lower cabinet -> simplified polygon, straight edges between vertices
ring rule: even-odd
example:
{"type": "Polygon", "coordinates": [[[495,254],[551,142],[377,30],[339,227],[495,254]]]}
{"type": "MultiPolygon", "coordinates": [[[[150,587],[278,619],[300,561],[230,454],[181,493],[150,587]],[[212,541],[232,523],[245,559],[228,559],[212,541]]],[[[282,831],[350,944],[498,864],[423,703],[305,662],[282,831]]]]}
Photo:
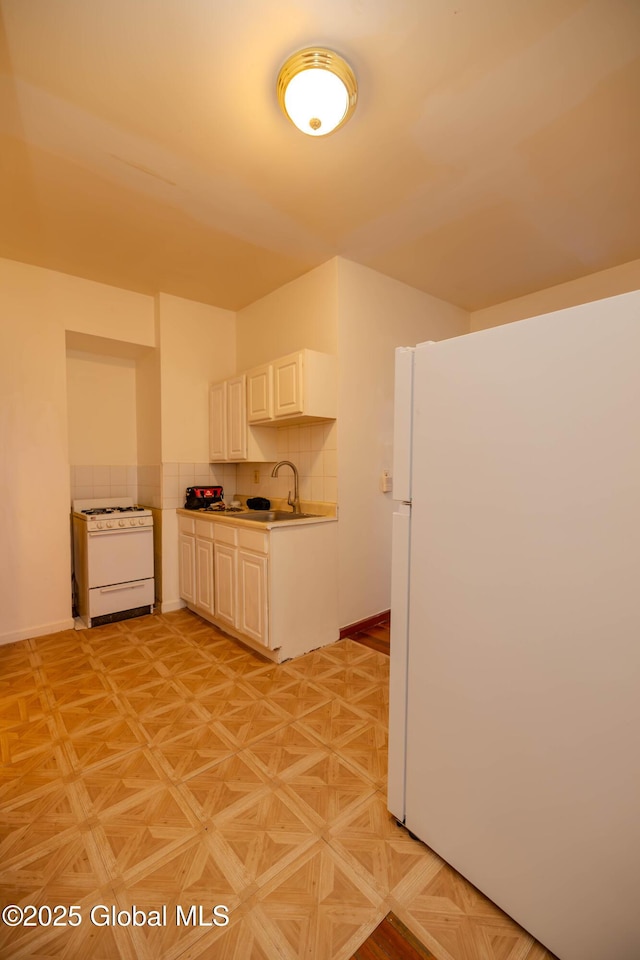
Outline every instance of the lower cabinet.
{"type": "Polygon", "coordinates": [[[193,518],[179,517],[179,573],[180,595],[194,610],[250,638],[260,644],[268,646],[268,559],[269,535],[267,531],[243,530],[231,525],[193,518]]]}
{"type": "Polygon", "coordinates": [[[180,596],[188,603],[196,603],[196,546],[195,535],[185,532],[180,527],[179,538],[179,584],[180,596]]]}
{"type": "Polygon", "coordinates": [[[179,510],[179,572],[180,594],[189,608],[224,631],[276,661],[284,660],[335,641],[339,637],[337,606],[337,523],[286,524],[262,530],[239,521],[233,522],[197,517],[179,510]]]}
{"type": "Polygon", "coordinates": [[[214,548],[212,527],[208,524],[202,524],[202,529],[196,520],[183,521],[181,518],[179,525],[179,582],[180,596],[189,604],[213,616],[215,612],[214,591],[214,548]]]}
{"type": "Polygon", "coordinates": [[[198,606],[212,615],[215,611],[214,596],[214,547],[212,540],[200,537],[195,537],[196,577],[195,601],[198,606]]]}
{"type": "Polygon", "coordinates": [[[236,593],[237,547],[225,544],[215,544],[214,574],[214,587],[215,603],[217,618],[233,627],[237,626],[237,597],[236,593]]]}
{"type": "Polygon", "coordinates": [[[239,619],[236,625],[240,632],[263,644],[268,645],[268,624],[267,579],[268,561],[266,556],[262,556],[243,550],[238,550],[238,611],[239,619]]]}

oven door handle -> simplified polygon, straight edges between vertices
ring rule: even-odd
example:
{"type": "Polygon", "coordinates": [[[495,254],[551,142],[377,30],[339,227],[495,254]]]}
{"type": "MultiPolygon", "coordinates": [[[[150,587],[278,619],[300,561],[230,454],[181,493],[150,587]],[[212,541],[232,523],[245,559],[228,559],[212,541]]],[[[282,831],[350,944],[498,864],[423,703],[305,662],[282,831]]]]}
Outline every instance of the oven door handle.
{"type": "Polygon", "coordinates": [[[107,593],[129,589],[135,589],[143,587],[145,582],[139,581],[134,583],[124,584],[118,584],[110,586],[98,588],[101,593],[107,593]]]}

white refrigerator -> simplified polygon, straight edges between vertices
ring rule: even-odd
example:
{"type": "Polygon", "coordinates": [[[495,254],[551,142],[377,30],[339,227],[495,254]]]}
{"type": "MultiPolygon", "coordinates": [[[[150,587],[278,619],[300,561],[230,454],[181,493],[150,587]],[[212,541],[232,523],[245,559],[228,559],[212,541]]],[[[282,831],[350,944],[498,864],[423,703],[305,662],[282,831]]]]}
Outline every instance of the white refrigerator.
{"type": "Polygon", "coordinates": [[[640,956],[640,419],[640,291],[459,337],[397,350],[395,429],[389,776],[388,807],[395,817],[563,960],[638,960],[640,956]]]}

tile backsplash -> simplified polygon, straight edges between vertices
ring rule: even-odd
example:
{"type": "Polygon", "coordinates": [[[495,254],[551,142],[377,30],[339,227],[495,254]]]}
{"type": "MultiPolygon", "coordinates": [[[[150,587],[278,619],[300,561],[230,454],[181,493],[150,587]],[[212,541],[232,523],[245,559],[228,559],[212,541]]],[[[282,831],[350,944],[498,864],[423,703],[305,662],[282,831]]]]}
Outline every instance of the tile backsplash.
{"type": "Polygon", "coordinates": [[[166,509],[183,507],[185,500],[185,491],[187,487],[197,485],[222,485],[226,499],[230,500],[236,492],[236,480],[237,468],[235,464],[185,463],[165,463],[162,467],[162,507],[166,509]]]}
{"type": "Polygon", "coordinates": [[[230,498],[236,491],[236,464],[182,463],[166,463],[161,465],[141,465],[119,466],[90,465],[74,466],[70,467],[71,500],[80,499],[119,497],[131,497],[136,502],[150,507],[167,509],[184,506],[186,487],[201,484],[218,484],[223,486],[226,496],[230,498]]]}
{"type": "Polygon", "coordinates": [[[84,499],[114,497],[131,497],[135,500],[138,496],[138,473],[139,469],[137,465],[120,465],[116,466],[94,465],[80,465],[70,467],[71,499],[84,499]]]}
{"type": "Polygon", "coordinates": [[[146,506],[156,508],[162,508],[162,473],[160,465],[138,465],[138,479],[137,502],[146,506]]]}
{"type": "MultiPolygon", "coordinates": [[[[235,495],[286,498],[289,490],[293,491],[293,478],[290,470],[283,466],[277,479],[270,477],[274,463],[185,463],[169,462],[159,465],[75,465],[70,468],[71,500],[112,497],[132,497],[134,501],[153,508],[172,509],[184,506],[185,491],[188,486],[211,484],[221,485],[228,502],[235,495]],[[254,478],[257,470],[259,477],[258,483],[254,478]]],[[[290,460],[298,467],[301,500],[337,503],[337,424],[333,422],[277,428],[277,451],[279,460],[290,460]]]]}
{"type": "MultiPolygon", "coordinates": [[[[291,460],[297,466],[300,482],[299,492],[301,500],[337,503],[337,423],[332,422],[277,428],[278,440],[277,444],[278,460],[291,460]]],[[[242,463],[237,466],[237,493],[247,496],[262,496],[270,498],[286,498],[290,490],[293,494],[293,478],[291,469],[282,467],[277,478],[270,477],[274,463],[242,463]],[[258,483],[254,479],[256,470],[259,476],[258,483]]]]}

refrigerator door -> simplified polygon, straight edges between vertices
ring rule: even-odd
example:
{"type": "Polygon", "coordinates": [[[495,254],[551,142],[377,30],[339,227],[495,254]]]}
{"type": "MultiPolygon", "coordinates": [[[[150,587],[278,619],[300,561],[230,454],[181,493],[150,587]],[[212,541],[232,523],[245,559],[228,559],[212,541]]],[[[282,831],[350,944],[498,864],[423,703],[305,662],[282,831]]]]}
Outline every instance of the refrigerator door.
{"type": "Polygon", "coordinates": [[[640,956],[640,926],[637,920],[640,853],[640,769],[637,761],[640,738],[640,605],[637,598],[640,575],[640,293],[633,293],[441,342],[426,350],[416,349],[408,676],[406,826],[563,960],[629,960],[640,956]]]}
{"type": "Polygon", "coordinates": [[[411,507],[407,504],[398,504],[393,516],[392,532],[391,626],[390,633],[389,744],[388,769],[388,809],[400,823],[405,821],[406,732],[408,636],[409,596],[409,563],[411,507]]]}
{"type": "Polygon", "coordinates": [[[390,667],[388,803],[388,808],[398,821],[405,822],[405,763],[409,592],[409,561],[411,509],[411,451],[412,437],[414,348],[400,347],[395,350],[394,435],[393,464],[393,495],[395,506],[392,523],[392,569],[391,592],[390,667]]]}
{"type": "Polygon", "coordinates": [[[395,353],[394,430],[393,465],[393,500],[400,502],[411,502],[411,441],[413,406],[413,369],[415,348],[397,347],[395,353]]]}

